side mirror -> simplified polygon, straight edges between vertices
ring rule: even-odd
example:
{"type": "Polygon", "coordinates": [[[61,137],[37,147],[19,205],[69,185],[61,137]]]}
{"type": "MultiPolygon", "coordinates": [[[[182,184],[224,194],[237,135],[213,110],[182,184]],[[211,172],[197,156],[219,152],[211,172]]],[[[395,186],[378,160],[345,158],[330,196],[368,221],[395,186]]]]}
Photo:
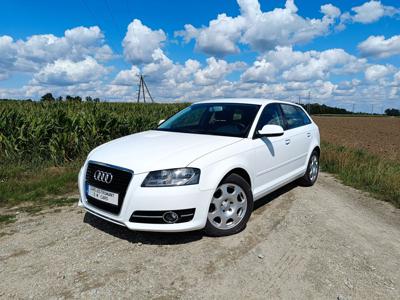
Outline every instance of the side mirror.
{"type": "Polygon", "coordinates": [[[166,119],[161,119],[158,123],[158,125],[161,125],[165,120],[166,119]]]}
{"type": "Polygon", "coordinates": [[[282,127],[278,125],[265,125],[261,130],[257,131],[257,136],[260,137],[271,137],[282,136],[284,133],[284,131],[282,127]]]}

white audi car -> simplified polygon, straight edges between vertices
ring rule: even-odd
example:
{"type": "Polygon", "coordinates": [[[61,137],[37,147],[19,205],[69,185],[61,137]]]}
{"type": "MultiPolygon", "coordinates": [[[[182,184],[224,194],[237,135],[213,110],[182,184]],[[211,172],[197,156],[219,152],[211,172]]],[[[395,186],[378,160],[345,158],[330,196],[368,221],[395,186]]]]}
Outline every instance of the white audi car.
{"type": "Polygon", "coordinates": [[[295,180],[309,187],[316,182],[319,170],[320,140],[318,127],[301,106],[291,103],[261,99],[224,99],[198,102],[186,108],[164,121],[155,129],[130,135],[111,141],[96,148],[90,153],[79,174],[80,204],[91,214],[133,230],[168,232],[186,231],[204,229],[208,235],[221,236],[237,233],[244,228],[252,213],[254,201],[295,180]]]}

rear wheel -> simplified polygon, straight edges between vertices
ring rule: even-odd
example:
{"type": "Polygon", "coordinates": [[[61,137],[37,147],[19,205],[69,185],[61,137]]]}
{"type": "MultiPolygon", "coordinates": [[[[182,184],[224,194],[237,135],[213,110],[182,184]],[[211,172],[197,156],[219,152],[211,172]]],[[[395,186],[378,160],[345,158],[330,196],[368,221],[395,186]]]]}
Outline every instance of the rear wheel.
{"type": "Polygon", "coordinates": [[[240,176],[232,173],[223,180],[216,190],[211,201],[208,214],[207,223],[205,229],[206,234],[212,236],[225,236],[237,233],[244,229],[253,209],[253,199],[250,185],[240,176]]]}
{"type": "Polygon", "coordinates": [[[319,171],[319,156],[318,151],[314,150],[311,155],[308,164],[307,170],[303,177],[300,180],[300,184],[306,186],[312,186],[316,181],[318,177],[319,171]]]}

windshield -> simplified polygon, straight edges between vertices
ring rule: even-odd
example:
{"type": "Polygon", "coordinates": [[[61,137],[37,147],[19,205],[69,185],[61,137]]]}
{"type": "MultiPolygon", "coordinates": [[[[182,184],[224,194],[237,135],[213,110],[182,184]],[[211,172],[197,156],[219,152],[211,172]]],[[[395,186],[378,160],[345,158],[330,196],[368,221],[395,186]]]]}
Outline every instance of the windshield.
{"type": "Polygon", "coordinates": [[[179,112],[167,120],[158,127],[157,130],[190,133],[217,135],[237,137],[246,137],[250,129],[256,115],[260,107],[259,105],[247,104],[223,103],[205,103],[201,104],[194,104],[179,112]]]}

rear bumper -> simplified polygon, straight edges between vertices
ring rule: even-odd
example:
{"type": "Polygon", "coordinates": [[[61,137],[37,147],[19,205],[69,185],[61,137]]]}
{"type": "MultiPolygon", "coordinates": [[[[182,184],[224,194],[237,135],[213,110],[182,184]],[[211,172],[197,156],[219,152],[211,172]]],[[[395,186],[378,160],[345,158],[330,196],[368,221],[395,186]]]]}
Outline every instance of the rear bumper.
{"type": "Polygon", "coordinates": [[[183,186],[177,187],[166,187],[148,188],[140,187],[147,173],[134,175],[129,185],[119,214],[114,214],[101,209],[89,203],[86,198],[84,168],[82,168],[78,179],[80,194],[80,198],[79,205],[84,207],[87,211],[97,216],[106,220],[126,227],[132,230],[143,231],[170,232],[179,232],[196,230],[204,228],[206,224],[208,211],[211,200],[214,190],[200,190],[198,185],[183,186]],[[180,210],[184,209],[195,209],[193,219],[187,222],[168,224],[158,224],[129,222],[134,211],[169,211],[180,210]]]}

